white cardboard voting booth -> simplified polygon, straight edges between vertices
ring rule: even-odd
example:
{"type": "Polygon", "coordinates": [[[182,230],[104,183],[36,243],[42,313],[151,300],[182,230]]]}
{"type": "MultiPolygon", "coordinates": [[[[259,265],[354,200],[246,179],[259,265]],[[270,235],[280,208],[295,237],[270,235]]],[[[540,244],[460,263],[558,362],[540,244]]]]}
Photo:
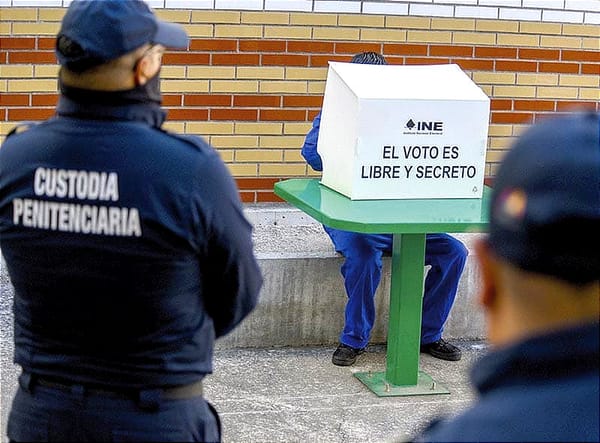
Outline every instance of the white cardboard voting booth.
{"type": "Polygon", "coordinates": [[[330,62],[326,85],[317,150],[324,161],[321,183],[353,199],[481,198],[482,194],[490,107],[490,100],[478,86],[456,65],[399,66],[395,65],[373,65],[330,62]]]}

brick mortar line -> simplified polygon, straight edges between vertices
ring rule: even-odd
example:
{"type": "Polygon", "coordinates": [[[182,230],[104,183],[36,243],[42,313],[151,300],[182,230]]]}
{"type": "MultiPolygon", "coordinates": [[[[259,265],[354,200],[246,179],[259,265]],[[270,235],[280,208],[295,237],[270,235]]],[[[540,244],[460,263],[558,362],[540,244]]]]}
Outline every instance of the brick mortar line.
{"type": "MultiPolygon", "coordinates": [[[[451,55],[467,57],[471,54],[490,54],[486,58],[494,57],[520,59],[566,61],[585,61],[587,60],[572,58],[576,55],[582,56],[595,55],[600,62],[600,50],[549,46],[502,45],[475,44],[444,42],[379,42],[370,40],[350,41],[321,40],[316,42],[311,40],[269,39],[262,40],[238,38],[223,39],[219,38],[208,38],[204,39],[191,39],[190,49],[185,51],[168,51],[165,55],[167,59],[204,56],[203,62],[210,61],[214,58],[225,61],[235,56],[240,61],[240,56],[245,57],[250,61],[269,60],[269,66],[280,66],[273,63],[281,56],[288,60],[318,59],[332,57],[348,57],[361,50],[374,50],[389,56],[436,56],[451,55]],[[316,44],[319,48],[318,52],[313,51],[316,44]],[[210,46],[204,48],[199,43],[210,46]],[[278,49],[272,49],[275,44],[278,49]],[[525,56],[519,57],[522,52],[525,56]],[[465,54],[457,54],[458,51],[465,54]]],[[[54,38],[42,37],[10,37],[0,37],[1,50],[9,55],[35,54],[50,63],[56,63],[54,56],[54,38]],[[44,48],[35,48],[43,43],[44,48]]],[[[230,62],[217,64],[221,66],[238,66],[233,58],[230,62]]],[[[288,67],[297,65],[282,65],[288,67]]],[[[296,66],[307,66],[300,64],[296,66]]]]}
{"type": "MultiPolygon", "coordinates": [[[[187,106],[164,106],[169,113],[167,121],[199,122],[266,122],[271,123],[282,122],[286,123],[293,122],[303,123],[312,121],[316,113],[320,110],[320,106],[310,106],[294,108],[278,107],[259,107],[250,108],[228,107],[215,108],[198,106],[191,109],[187,106]],[[304,113],[304,118],[289,118],[285,119],[261,118],[261,113],[272,114],[290,114],[289,110],[297,117],[304,113]],[[212,118],[212,112],[217,111],[224,116],[231,114],[232,118],[212,118]],[[238,115],[239,111],[247,111],[247,114],[242,113],[238,115]],[[205,118],[200,118],[200,114],[205,114],[205,118]],[[175,111],[185,111],[179,114],[175,111]]],[[[575,105],[595,109],[599,106],[597,101],[592,99],[528,98],[497,98],[491,97],[491,114],[497,114],[517,112],[534,114],[559,111],[575,105]]],[[[55,110],[56,105],[39,105],[33,106],[22,103],[16,104],[8,104],[0,102],[1,110],[7,111],[7,121],[34,120],[41,120],[49,117],[55,110]],[[23,117],[21,118],[9,118],[13,114],[23,117]],[[37,117],[33,117],[34,112],[38,110],[37,117]]],[[[29,94],[22,94],[23,97],[29,98],[29,94]]]]}
{"type": "MultiPolygon", "coordinates": [[[[514,25],[523,26],[538,26],[545,27],[560,26],[575,27],[579,26],[593,28],[599,22],[591,21],[585,22],[586,15],[591,18],[600,17],[600,11],[586,10],[566,10],[567,14],[573,12],[582,14],[582,21],[546,21],[543,15],[538,19],[491,17],[480,16],[410,15],[355,13],[348,13],[343,11],[327,12],[314,11],[310,12],[265,10],[260,11],[183,9],[163,8],[156,10],[165,14],[167,20],[186,25],[209,26],[230,26],[313,27],[327,27],[352,28],[357,26],[354,22],[367,21],[373,23],[365,29],[393,29],[398,26],[394,24],[388,25],[387,21],[396,22],[406,21],[406,26],[413,22],[430,21],[428,29],[432,29],[431,21],[442,22],[446,21],[473,22],[475,26],[472,30],[476,30],[476,23],[487,24],[496,22],[504,26],[514,25]],[[270,17],[287,17],[287,19],[271,20],[266,19],[260,20],[261,16],[270,17]],[[182,13],[187,15],[185,20],[177,19],[182,13]],[[206,15],[206,19],[194,18],[194,16],[206,15]],[[383,26],[377,26],[378,21],[383,21],[383,26]]],[[[7,23],[52,25],[60,22],[65,8],[40,6],[26,7],[0,7],[0,11],[4,17],[0,22],[7,23]]],[[[532,8],[497,8],[493,9],[530,10],[532,8]]],[[[560,10],[547,10],[546,11],[562,12],[560,10]]],[[[423,26],[418,26],[414,29],[423,29],[423,26]]],[[[433,27],[433,29],[445,29],[442,27],[433,27]]],[[[468,5],[455,5],[462,8],[468,5]]],[[[457,30],[454,26],[449,30],[457,30]]],[[[411,29],[409,25],[405,29],[411,29]]]]}

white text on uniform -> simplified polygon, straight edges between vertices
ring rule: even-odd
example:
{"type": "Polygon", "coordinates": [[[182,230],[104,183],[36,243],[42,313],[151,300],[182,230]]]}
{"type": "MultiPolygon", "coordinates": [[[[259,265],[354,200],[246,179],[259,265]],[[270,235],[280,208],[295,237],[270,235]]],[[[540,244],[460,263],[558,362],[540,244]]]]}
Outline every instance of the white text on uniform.
{"type": "Polygon", "coordinates": [[[77,170],[73,170],[42,168],[37,168],[34,177],[34,193],[38,196],[42,196],[64,198],[71,198],[107,201],[117,201],[119,197],[118,192],[118,177],[116,173],[77,170]]]}

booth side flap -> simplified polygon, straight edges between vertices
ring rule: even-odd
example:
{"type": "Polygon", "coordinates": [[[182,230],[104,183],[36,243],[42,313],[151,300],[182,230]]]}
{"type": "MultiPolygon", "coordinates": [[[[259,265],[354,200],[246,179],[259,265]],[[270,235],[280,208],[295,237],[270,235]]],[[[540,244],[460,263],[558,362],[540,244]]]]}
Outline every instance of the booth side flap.
{"type": "Polygon", "coordinates": [[[445,100],[490,100],[477,84],[455,64],[433,65],[371,65],[336,62],[330,62],[330,66],[357,96],[361,98],[388,99],[406,99],[417,100],[422,99],[445,100]]]}

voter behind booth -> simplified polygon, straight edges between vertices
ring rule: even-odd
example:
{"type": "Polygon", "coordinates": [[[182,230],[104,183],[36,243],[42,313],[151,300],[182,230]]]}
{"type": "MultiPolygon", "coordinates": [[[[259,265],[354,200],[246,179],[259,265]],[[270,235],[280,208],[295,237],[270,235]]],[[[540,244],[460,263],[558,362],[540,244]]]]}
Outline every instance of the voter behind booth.
{"type": "Polygon", "coordinates": [[[139,0],[76,0],[69,5],[57,36],[56,52],[60,65],[60,97],[55,116],[38,125],[21,127],[8,136],[0,150],[0,245],[14,289],[14,361],[23,369],[9,416],[7,433],[10,441],[220,441],[219,415],[202,395],[202,379],[212,372],[213,342],[233,329],[256,305],[262,278],[252,248],[250,223],[245,219],[235,183],[216,151],[199,137],[178,135],[161,129],[166,114],[161,108],[160,81],[161,55],[165,48],[187,48],[188,36],[181,26],[159,21],[145,3],[139,0]]]}
{"type": "MultiPolygon", "coordinates": [[[[368,234],[345,231],[323,226],[330,237],[336,250],[344,256],[345,260],[341,268],[345,288],[348,299],[345,310],[345,324],[340,336],[340,342],[332,357],[333,365],[348,366],[354,364],[358,355],[363,352],[368,343],[375,319],[375,294],[380,282],[382,271],[382,255],[392,250],[393,238],[391,234],[368,234]]],[[[421,351],[441,359],[455,361],[461,359],[461,352],[459,348],[445,341],[442,337],[443,328],[453,304],[468,252],[460,241],[447,234],[427,234],[426,239],[425,264],[430,266],[425,282],[422,319],[421,344],[421,351]]],[[[312,128],[306,137],[301,152],[308,164],[316,171],[323,171],[322,160],[317,148],[321,117],[320,112],[314,119],[312,128]]],[[[353,56],[351,63],[383,65],[387,63],[384,57],[374,52],[365,52],[353,56]]]]}
{"type": "Polygon", "coordinates": [[[485,313],[488,335],[492,350],[472,367],[471,379],[480,397],[473,406],[453,420],[433,422],[417,441],[598,441],[600,437],[599,418],[600,257],[597,240],[600,223],[600,115],[592,113],[577,113],[572,115],[550,118],[528,129],[508,152],[497,173],[492,194],[489,235],[477,244],[477,254],[483,279],[479,302],[485,313]]]}

